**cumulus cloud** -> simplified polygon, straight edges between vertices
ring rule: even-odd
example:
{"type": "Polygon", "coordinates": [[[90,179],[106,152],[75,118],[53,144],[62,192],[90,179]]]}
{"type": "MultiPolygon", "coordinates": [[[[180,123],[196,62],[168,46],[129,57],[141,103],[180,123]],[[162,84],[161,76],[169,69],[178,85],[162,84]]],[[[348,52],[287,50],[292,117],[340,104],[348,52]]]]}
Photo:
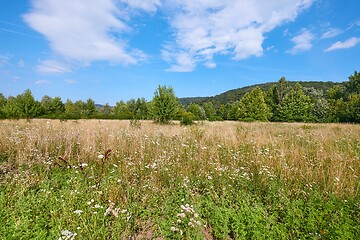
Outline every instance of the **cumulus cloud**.
{"type": "MultiPolygon", "coordinates": [[[[199,63],[210,68],[217,67],[213,57],[217,55],[227,55],[236,60],[242,60],[253,56],[258,57],[262,55],[264,51],[262,45],[265,38],[265,34],[286,22],[292,21],[305,9],[309,8],[315,0],[274,0],[270,1],[258,0],[149,0],[62,0],[31,0],[32,10],[23,16],[24,21],[31,27],[46,37],[55,57],[60,57],[65,61],[89,64],[95,61],[107,61],[111,63],[136,64],[146,59],[147,55],[140,50],[130,48],[125,36],[132,30],[131,19],[133,12],[142,11],[153,13],[159,11],[165,16],[171,30],[172,34],[162,50],[162,56],[170,65],[169,71],[193,71],[199,63]]],[[[43,66],[39,66],[39,70],[44,70],[43,66]]]]}
{"type": "MultiPolygon", "coordinates": [[[[128,31],[129,27],[121,19],[122,15],[125,19],[127,15],[120,10],[113,0],[75,0],[69,1],[47,0],[32,0],[32,10],[22,17],[26,23],[35,30],[44,35],[49,42],[50,46],[54,53],[64,58],[83,63],[89,63],[95,61],[108,61],[113,63],[133,64],[137,63],[137,53],[140,51],[128,50],[125,42],[118,36],[122,33],[128,31]]],[[[144,4],[143,8],[150,8],[150,5],[144,4]]]]}
{"type": "Polygon", "coordinates": [[[165,59],[171,64],[170,71],[183,70],[192,70],[199,63],[203,63],[208,67],[214,67],[213,57],[218,54],[225,55],[230,55],[235,60],[245,59],[253,56],[257,57],[263,55],[263,49],[262,44],[264,40],[264,35],[285,22],[294,20],[301,11],[311,6],[314,0],[275,0],[271,1],[255,0],[230,0],[226,1],[218,0],[168,0],[165,5],[168,7],[169,23],[173,31],[174,37],[172,44],[166,46],[166,55],[165,59]],[[178,57],[185,51],[187,54],[184,62],[184,57],[178,57]],[[169,59],[169,55],[175,56],[169,59]]]}
{"type": "Polygon", "coordinates": [[[314,39],[315,38],[313,34],[308,30],[304,30],[303,32],[291,39],[291,41],[296,45],[291,49],[286,52],[293,55],[310,50],[312,47],[312,42],[314,39]]]}
{"type": "Polygon", "coordinates": [[[345,49],[354,47],[358,44],[360,43],[360,38],[356,37],[352,37],[352,38],[345,40],[347,41],[341,42],[343,41],[338,41],[333,44],[328,48],[323,51],[327,52],[332,51],[340,49],[345,49]]]}

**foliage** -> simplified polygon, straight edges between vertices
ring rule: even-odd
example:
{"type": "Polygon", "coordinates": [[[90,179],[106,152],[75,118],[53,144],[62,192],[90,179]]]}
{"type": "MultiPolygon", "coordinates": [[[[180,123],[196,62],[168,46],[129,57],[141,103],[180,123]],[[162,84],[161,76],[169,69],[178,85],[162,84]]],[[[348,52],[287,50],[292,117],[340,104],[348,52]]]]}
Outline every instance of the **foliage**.
{"type": "Polygon", "coordinates": [[[354,73],[354,75],[349,76],[349,81],[345,82],[344,87],[345,85],[346,92],[349,94],[360,94],[360,72],[359,74],[356,70],[354,73]]]}
{"type": "Polygon", "coordinates": [[[233,90],[213,97],[205,98],[193,98],[179,99],[185,105],[181,105],[175,95],[174,91],[171,87],[159,86],[154,95],[153,101],[147,102],[145,98],[130,99],[126,102],[121,100],[113,107],[108,104],[102,105],[97,104],[90,98],[85,101],[79,100],[74,102],[68,99],[64,104],[60,97],[52,97],[45,95],[40,102],[34,99],[30,89],[15,97],[11,96],[6,98],[0,93],[0,119],[41,118],[70,119],[87,119],[91,118],[104,119],[129,119],[140,120],[153,119],[159,123],[168,123],[172,120],[181,120],[185,111],[193,114],[193,120],[219,121],[223,120],[244,121],[267,121],[334,122],[344,122],[359,123],[358,97],[359,91],[360,74],[355,71],[348,81],[342,83],[322,82],[288,82],[284,76],[276,83],[260,84],[233,90]],[[256,92],[258,96],[253,96],[256,92]]]}
{"type": "Polygon", "coordinates": [[[209,121],[213,121],[216,120],[216,111],[212,102],[206,102],[203,106],[203,108],[205,112],[206,117],[209,121]]]}
{"type": "Polygon", "coordinates": [[[299,84],[296,89],[291,90],[288,94],[286,94],[280,106],[279,113],[279,120],[286,122],[307,122],[312,121],[313,117],[312,115],[313,109],[313,104],[310,97],[305,95],[299,84]]]}
{"type": "Polygon", "coordinates": [[[41,112],[41,108],[40,103],[35,100],[33,96],[31,91],[28,89],[21,94],[16,96],[17,97],[9,97],[6,104],[3,106],[3,110],[8,118],[16,119],[23,118],[30,119],[40,115],[41,112]]]}
{"type": "Polygon", "coordinates": [[[131,119],[133,118],[133,114],[132,113],[129,109],[128,105],[123,101],[119,101],[121,102],[116,102],[116,104],[113,110],[114,114],[117,119],[131,119]]]}
{"type": "Polygon", "coordinates": [[[197,104],[191,103],[193,104],[188,105],[186,109],[188,113],[189,112],[193,114],[193,119],[196,120],[205,120],[206,118],[206,114],[204,108],[203,108],[197,104]]]}
{"type": "Polygon", "coordinates": [[[263,91],[258,87],[257,87],[249,93],[246,93],[244,96],[240,101],[238,105],[238,109],[237,114],[239,120],[246,121],[269,121],[270,118],[272,114],[270,110],[265,101],[265,95],[263,91]]]}
{"type": "Polygon", "coordinates": [[[194,114],[190,112],[185,112],[183,113],[182,114],[182,115],[180,123],[182,125],[193,125],[194,123],[194,114]]]}
{"type": "Polygon", "coordinates": [[[42,108],[43,115],[50,117],[55,117],[60,115],[64,113],[65,111],[65,106],[61,100],[61,98],[59,97],[52,98],[46,95],[42,98],[42,99],[40,103],[42,108]]]}
{"type": "Polygon", "coordinates": [[[154,120],[156,123],[167,124],[176,117],[180,107],[180,104],[178,100],[175,95],[175,93],[172,87],[160,86],[160,84],[154,94],[154,96],[151,103],[151,108],[150,110],[154,120]]]}

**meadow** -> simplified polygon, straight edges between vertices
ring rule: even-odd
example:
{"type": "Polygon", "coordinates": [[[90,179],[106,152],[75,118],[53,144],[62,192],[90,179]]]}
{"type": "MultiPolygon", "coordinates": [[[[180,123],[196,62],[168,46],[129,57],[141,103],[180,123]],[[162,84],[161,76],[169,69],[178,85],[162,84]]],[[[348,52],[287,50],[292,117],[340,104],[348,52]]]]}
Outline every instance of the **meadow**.
{"type": "Polygon", "coordinates": [[[359,195],[360,155],[360,125],[342,124],[203,122],[190,126],[181,126],[177,122],[170,125],[157,125],[149,121],[89,120],[67,121],[35,119],[29,122],[4,120],[0,122],[0,239],[360,239],[360,199],[359,195]]]}

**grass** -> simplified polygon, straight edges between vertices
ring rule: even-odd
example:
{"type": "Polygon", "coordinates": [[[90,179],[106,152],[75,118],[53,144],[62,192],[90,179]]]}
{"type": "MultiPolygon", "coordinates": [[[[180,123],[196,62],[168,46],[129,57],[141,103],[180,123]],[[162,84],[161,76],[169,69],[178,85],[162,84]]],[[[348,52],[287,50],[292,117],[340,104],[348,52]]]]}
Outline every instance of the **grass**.
{"type": "Polygon", "coordinates": [[[360,230],[360,208],[359,187],[360,159],[360,125],[325,124],[208,122],[186,127],[175,124],[163,127],[143,120],[135,126],[128,121],[116,121],[94,120],[62,122],[55,120],[11,121],[5,120],[0,122],[0,229],[0,239],[255,239],[358,239],[360,230]]]}

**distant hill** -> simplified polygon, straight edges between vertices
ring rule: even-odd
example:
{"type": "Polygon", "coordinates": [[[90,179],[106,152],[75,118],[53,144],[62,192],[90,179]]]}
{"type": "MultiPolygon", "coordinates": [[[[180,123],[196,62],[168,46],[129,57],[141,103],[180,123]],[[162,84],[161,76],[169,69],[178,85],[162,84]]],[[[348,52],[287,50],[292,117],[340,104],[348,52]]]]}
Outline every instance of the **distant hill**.
{"type": "MultiPolygon", "coordinates": [[[[266,83],[253,85],[240,88],[231,90],[225,92],[214,96],[208,97],[196,97],[178,98],[182,105],[187,105],[191,103],[195,103],[200,104],[211,101],[216,105],[229,103],[234,102],[239,100],[243,97],[245,93],[253,90],[254,88],[259,87],[264,91],[268,91],[272,86],[278,82],[269,82],[271,83],[266,83]]],[[[295,81],[288,81],[289,86],[294,86],[298,83],[305,88],[313,88],[324,91],[324,93],[329,89],[337,85],[341,85],[342,83],[327,82],[315,81],[302,82],[302,81],[297,82],[295,81]]]]}

